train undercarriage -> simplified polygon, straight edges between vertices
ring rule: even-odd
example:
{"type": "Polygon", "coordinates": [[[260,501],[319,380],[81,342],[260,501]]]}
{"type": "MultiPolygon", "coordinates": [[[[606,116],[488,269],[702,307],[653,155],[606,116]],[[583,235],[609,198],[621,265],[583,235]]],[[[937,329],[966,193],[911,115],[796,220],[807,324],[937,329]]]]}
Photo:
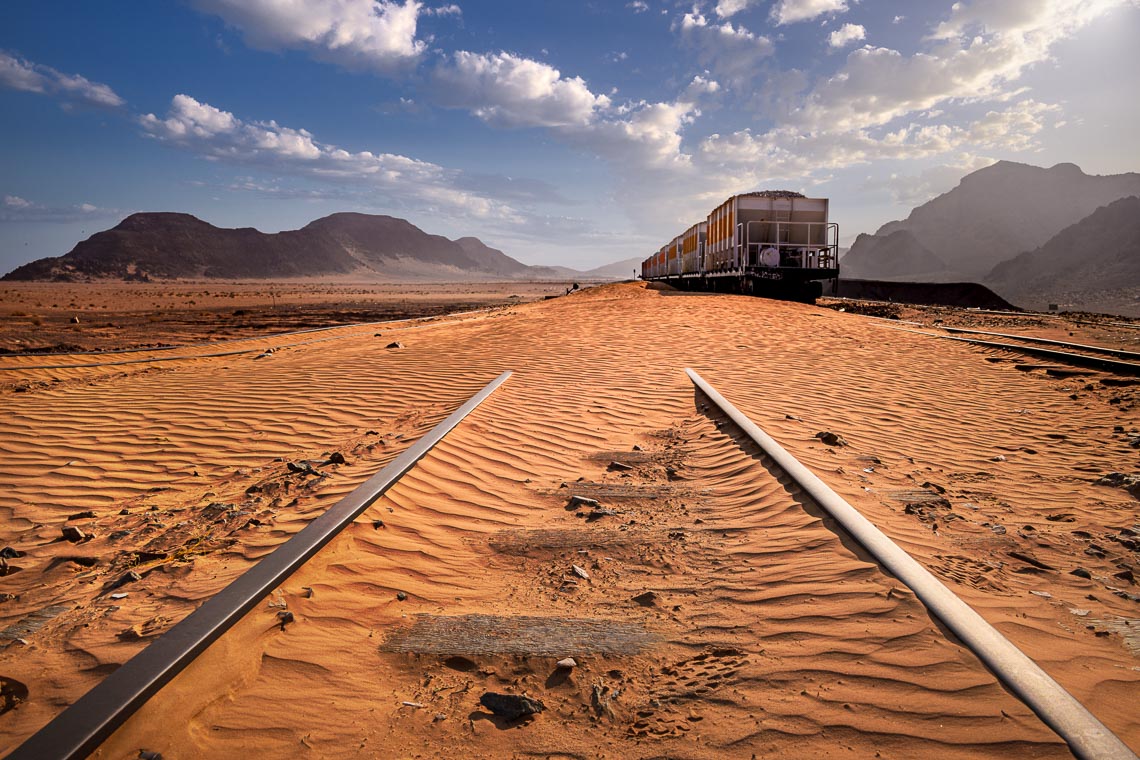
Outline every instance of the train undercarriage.
{"type": "Polygon", "coordinates": [[[756,267],[733,271],[660,277],[655,280],[686,291],[713,292],[749,295],[807,303],[812,303],[826,291],[834,291],[839,273],[838,268],[823,269],[819,268],[807,269],[796,267],[763,268],[756,267]]]}

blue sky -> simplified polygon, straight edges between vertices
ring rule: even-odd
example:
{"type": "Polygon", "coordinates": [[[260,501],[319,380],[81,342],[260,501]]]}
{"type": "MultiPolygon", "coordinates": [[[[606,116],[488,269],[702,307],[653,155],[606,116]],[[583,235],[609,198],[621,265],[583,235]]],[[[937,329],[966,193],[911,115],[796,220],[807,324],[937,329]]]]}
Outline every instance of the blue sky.
{"type": "Polygon", "coordinates": [[[650,252],[732,193],[776,187],[830,198],[845,243],[950,188],[965,174],[1002,158],[1047,166],[1067,160],[1097,174],[1140,171],[1140,2],[1136,0],[962,0],[956,3],[859,0],[709,0],[705,2],[416,2],[412,0],[207,0],[102,3],[5,0],[0,18],[0,269],[69,250],[76,242],[136,211],[182,210],[221,226],[252,226],[265,231],[296,228],[336,210],[389,213],[446,236],[475,235],[522,261],[587,268],[650,252]]]}

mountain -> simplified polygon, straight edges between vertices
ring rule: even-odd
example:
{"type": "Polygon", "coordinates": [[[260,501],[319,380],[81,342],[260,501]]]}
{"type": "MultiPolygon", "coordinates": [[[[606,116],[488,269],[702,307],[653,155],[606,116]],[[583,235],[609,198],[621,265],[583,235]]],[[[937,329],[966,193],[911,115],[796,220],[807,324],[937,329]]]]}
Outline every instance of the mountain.
{"type": "Polygon", "coordinates": [[[640,275],[641,263],[645,257],[634,257],[584,271],[581,275],[586,279],[630,279],[640,275]]]}
{"type": "Polygon", "coordinates": [[[924,280],[938,280],[948,273],[948,268],[942,260],[921,244],[909,230],[900,229],[885,235],[860,234],[842,261],[843,279],[924,280]]]}
{"type": "Polygon", "coordinates": [[[1018,304],[1042,309],[1049,303],[1058,303],[1070,308],[1117,311],[1135,312],[1140,304],[1140,211],[1140,197],[1132,196],[1114,201],[1062,230],[1041,246],[998,264],[986,279],[986,284],[1018,304]]]}
{"type": "Polygon", "coordinates": [[[556,267],[530,267],[470,236],[453,241],[441,236],[428,234],[405,220],[387,216],[340,212],[315,220],[301,229],[269,234],[250,228],[221,229],[190,215],[178,213],[136,213],[112,229],[96,233],[63,256],[37,260],[11,271],[2,280],[35,280],[83,278],[167,279],[182,278],[254,279],[341,275],[375,279],[445,280],[450,279],[563,279],[583,276],[577,272],[556,267]]]}
{"type": "Polygon", "coordinates": [[[850,258],[860,277],[884,279],[916,279],[931,263],[924,250],[945,264],[946,270],[936,275],[939,280],[958,279],[981,280],[997,263],[1042,246],[1062,229],[1083,219],[1098,208],[1126,196],[1140,194],[1140,174],[1088,175],[1074,164],[1062,163],[1047,169],[1008,161],[1001,161],[965,176],[956,188],[912,210],[906,219],[885,224],[861,246],[855,245],[841,262],[844,270],[850,258]],[[919,245],[910,247],[910,254],[891,235],[906,230],[919,245]],[[904,269],[901,274],[884,266],[904,269]]]}

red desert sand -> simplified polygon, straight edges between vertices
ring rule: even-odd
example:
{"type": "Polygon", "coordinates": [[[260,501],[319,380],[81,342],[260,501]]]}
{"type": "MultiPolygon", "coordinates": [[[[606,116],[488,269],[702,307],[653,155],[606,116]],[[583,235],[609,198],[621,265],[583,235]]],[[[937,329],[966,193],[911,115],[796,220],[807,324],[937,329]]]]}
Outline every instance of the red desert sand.
{"type": "Polygon", "coordinates": [[[432,320],[361,326],[146,354],[0,357],[1,542],[15,550],[0,581],[1,754],[13,747],[381,467],[505,369],[516,373],[390,491],[130,719],[94,756],[133,759],[144,749],[167,758],[300,757],[1066,757],[1067,746],[936,622],[908,590],[883,571],[696,391],[682,370],[690,366],[1034,659],[1130,746],[1140,747],[1136,498],[1124,488],[1093,483],[1107,472],[1137,472],[1137,388],[1106,372],[1055,378],[1017,355],[902,331],[890,322],[835,310],[745,297],[685,294],[629,283],[588,289],[565,297],[432,320]],[[546,708],[528,720],[504,721],[479,702],[485,692],[525,694],[546,708]],[[568,509],[571,494],[597,499],[600,510],[568,509]]]}

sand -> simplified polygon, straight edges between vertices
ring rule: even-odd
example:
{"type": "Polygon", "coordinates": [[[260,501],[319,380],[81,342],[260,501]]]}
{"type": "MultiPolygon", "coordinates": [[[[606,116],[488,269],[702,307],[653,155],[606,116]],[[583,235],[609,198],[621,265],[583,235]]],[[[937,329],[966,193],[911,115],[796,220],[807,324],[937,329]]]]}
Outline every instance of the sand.
{"type": "Polygon", "coordinates": [[[1136,389],[1101,373],[1063,379],[1016,368],[1022,357],[904,332],[858,314],[743,297],[680,294],[624,283],[547,301],[382,329],[355,327],[256,341],[251,352],[207,358],[208,348],[179,348],[171,362],[6,371],[0,432],[2,542],[25,553],[1,581],[0,623],[15,634],[0,642],[0,676],[27,686],[28,698],[0,716],[0,753],[11,747],[366,478],[505,368],[516,374],[383,498],[155,698],[96,754],[134,758],[143,747],[167,757],[424,756],[458,757],[1068,756],[1066,746],[932,619],[919,602],[847,538],[694,390],[681,369],[691,366],[1010,638],[1133,747],[1140,746],[1135,584],[1137,500],[1125,490],[1092,483],[1105,472],[1136,472],[1136,389]],[[506,724],[479,705],[485,691],[527,693],[547,706],[534,720],[506,724]],[[566,507],[570,494],[592,496],[618,513],[590,522],[566,507]],[[141,576],[111,599],[107,587],[132,566],[141,576]],[[324,477],[290,474],[286,463],[311,460],[324,477]],[[64,524],[96,534],[77,545],[60,538],[64,524]],[[826,430],[847,443],[828,447],[815,436],[826,430]],[[571,672],[554,667],[566,655],[579,662],[571,672]],[[276,613],[288,609],[295,619],[282,630],[276,613]],[[336,451],[346,464],[323,464],[336,451]]]}

